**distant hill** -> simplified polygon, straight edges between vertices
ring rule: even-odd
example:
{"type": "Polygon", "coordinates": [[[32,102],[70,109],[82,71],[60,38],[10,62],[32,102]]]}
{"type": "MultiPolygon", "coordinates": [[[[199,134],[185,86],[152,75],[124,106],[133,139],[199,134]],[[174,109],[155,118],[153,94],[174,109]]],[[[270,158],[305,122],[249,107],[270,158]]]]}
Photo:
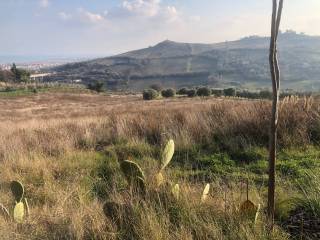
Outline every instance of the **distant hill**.
{"type": "MultiPolygon", "coordinates": [[[[234,41],[212,44],[180,43],[167,40],[149,48],[133,51],[110,57],[97,59],[89,61],[64,65],[54,69],[58,74],[51,80],[80,79],[87,83],[94,80],[105,81],[109,88],[140,90],[149,86],[154,83],[159,83],[167,87],[174,87],[206,85],[214,87],[226,87],[230,86],[242,88],[265,88],[271,85],[268,59],[269,37],[250,36],[234,41]]],[[[279,57],[282,75],[282,87],[298,90],[320,90],[320,37],[296,33],[292,31],[288,31],[279,35],[279,57]]]]}

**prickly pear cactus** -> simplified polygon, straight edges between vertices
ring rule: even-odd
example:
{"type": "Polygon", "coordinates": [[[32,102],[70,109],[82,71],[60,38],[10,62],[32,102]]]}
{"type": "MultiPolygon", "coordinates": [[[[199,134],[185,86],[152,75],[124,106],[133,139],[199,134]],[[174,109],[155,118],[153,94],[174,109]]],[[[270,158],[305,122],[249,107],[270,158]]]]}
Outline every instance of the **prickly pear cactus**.
{"type": "Polygon", "coordinates": [[[209,194],[210,188],[210,184],[207,184],[204,189],[201,197],[201,202],[204,203],[207,199],[209,194]]]}
{"type": "Polygon", "coordinates": [[[22,198],[23,200],[24,192],[24,188],[21,182],[17,181],[12,181],[10,185],[11,189],[12,192],[15,198],[16,202],[21,202],[22,198]]]}
{"type": "Polygon", "coordinates": [[[25,211],[24,204],[22,202],[18,202],[15,206],[14,208],[14,212],[13,217],[14,215],[14,220],[18,223],[24,222],[23,221],[25,213],[25,211]]]}
{"type": "Polygon", "coordinates": [[[133,189],[133,190],[142,194],[146,194],[146,190],[145,177],[143,172],[139,165],[131,161],[127,160],[124,160],[120,165],[121,169],[123,172],[129,184],[133,189]]]}
{"type": "Polygon", "coordinates": [[[174,154],[175,144],[174,146],[174,142],[171,138],[171,140],[169,140],[165,147],[163,152],[162,155],[161,167],[160,171],[164,170],[166,167],[170,162],[174,154]]]}
{"type": "Polygon", "coordinates": [[[121,162],[120,167],[128,181],[129,182],[133,182],[131,181],[139,177],[143,179],[145,179],[144,173],[143,172],[139,165],[134,162],[128,160],[124,160],[126,161],[121,162]]]}

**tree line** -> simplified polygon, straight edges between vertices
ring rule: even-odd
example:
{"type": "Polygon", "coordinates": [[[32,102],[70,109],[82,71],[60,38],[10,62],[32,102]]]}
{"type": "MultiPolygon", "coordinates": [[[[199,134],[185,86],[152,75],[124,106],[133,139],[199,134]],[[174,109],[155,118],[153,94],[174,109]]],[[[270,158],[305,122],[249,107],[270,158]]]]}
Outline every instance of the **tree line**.
{"type": "MultiPolygon", "coordinates": [[[[167,98],[175,97],[177,95],[191,97],[207,97],[211,96],[222,97],[235,97],[251,99],[272,99],[272,92],[268,90],[254,91],[244,90],[240,90],[235,88],[217,89],[206,87],[201,86],[192,88],[188,88],[184,87],[177,90],[173,88],[164,89],[160,86],[155,84],[150,86],[150,88],[143,90],[143,100],[150,100],[158,98],[160,96],[167,98]]],[[[282,94],[286,95],[285,93],[282,94]]]]}

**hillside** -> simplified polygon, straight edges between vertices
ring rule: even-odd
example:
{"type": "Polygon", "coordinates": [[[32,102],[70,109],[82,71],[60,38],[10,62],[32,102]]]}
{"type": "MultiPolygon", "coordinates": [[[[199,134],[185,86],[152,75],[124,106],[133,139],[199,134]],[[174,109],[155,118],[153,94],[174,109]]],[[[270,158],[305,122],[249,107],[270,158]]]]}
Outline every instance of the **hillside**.
{"type": "MultiPolygon", "coordinates": [[[[105,81],[109,88],[123,88],[135,90],[140,90],[154,83],[160,83],[165,86],[172,87],[207,85],[218,87],[232,86],[242,88],[264,88],[270,86],[268,55],[269,37],[250,36],[236,41],[212,44],[203,44],[179,43],[167,40],[149,48],[133,51],[110,57],[92,60],[85,62],[64,65],[55,69],[58,74],[51,80],[82,79],[85,83],[96,80],[105,81]]],[[[288,31],[279,35],[279,56],[282,73],[283,87],[299,90],[318,90],[320,86],[320,37],[296,33],[292,31],[288,31]]]]}

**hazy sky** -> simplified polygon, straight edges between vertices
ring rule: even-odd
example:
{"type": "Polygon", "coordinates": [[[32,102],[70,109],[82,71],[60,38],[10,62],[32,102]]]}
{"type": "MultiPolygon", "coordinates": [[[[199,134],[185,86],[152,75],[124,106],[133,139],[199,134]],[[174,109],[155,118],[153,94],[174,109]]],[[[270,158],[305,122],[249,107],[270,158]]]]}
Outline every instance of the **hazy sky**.
{"type": "MultiPolygon", "coordinates": [[[[76,55],[80,54],[107,55],[149,46],[166,39],[184,42],[202,42],[211,43],[228,40],[232,40],[249,35],[268,35],[272,0],[0,0],[0,55],[24,54],[29,55],[76,55]]],[[[320,35],[320,0],[285,0],[285,4],[282,29],[292,29],[314,35],[320,35]]]]}

